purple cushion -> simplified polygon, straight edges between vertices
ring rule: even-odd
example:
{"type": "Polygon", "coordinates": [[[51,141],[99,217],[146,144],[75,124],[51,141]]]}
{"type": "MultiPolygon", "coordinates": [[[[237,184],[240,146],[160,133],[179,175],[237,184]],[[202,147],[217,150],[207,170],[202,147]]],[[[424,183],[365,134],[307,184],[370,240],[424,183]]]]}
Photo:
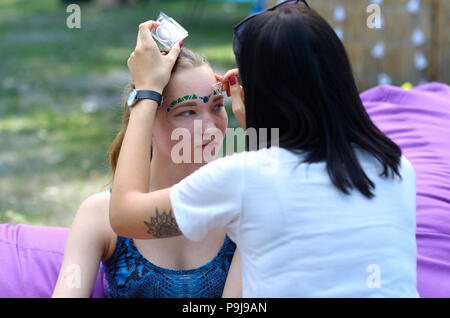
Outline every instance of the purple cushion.
{"type": "Polygon", "coordinates": [[[386,86],[375,87],[361,94],[361,98],[370,117],[377,127],[398,144],[415,169],[417,193],[416,200],[416,209],[418,257],[417,267],[418,292],[421,297],[450,297],[450,87],[444,84],[436,83],[428,83],[408,91],[398,87],[386,86]]]}
{"type": "MultiPolygon", "coordinates": [[[[1,270],[0,281],[0,298],[46,298],[51,297],[57,280],[63,257],[66,242],[69,232],[68,228],[34,226],[24,225],[18,225],[14,226],[7,224],[0,224],[0,266],[1,270]]],[[[91,297],[101,298],[106,296],[106,284],[101,266],[99,271],[91,297]]]]}

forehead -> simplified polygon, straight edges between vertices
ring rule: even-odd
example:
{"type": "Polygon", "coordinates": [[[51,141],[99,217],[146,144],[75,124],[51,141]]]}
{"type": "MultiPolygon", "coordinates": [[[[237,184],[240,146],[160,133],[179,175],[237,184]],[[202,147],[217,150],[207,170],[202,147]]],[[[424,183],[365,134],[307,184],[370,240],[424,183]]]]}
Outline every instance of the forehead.
{"type": "Polygon", "coordinates": [[[166,94],[167,98],[172,100],[181,96],[188,95],[195,93],[201,96],[208,95],[215,89],[214,85],[217,81],[211,68],[207,64],[199,67],[184,69],[173,73],[166,89],[166,94]]]}

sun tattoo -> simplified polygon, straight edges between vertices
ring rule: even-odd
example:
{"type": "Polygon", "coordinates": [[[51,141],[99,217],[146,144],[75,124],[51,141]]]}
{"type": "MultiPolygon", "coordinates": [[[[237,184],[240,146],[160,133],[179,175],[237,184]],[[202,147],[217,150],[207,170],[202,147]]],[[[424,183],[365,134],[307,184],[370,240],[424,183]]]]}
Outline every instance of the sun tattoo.
{"type": "Polygon", "coordinates": [[[162,238],[177,236],[182,234],[178,227],[178,226],[174,217],[171,209],[167,213],[165,212],[159,213],[158,208],[156,208],[156,217],[150,217],[150,222],[143,221],[147,229],[147,233],[155,237],[162,238]]]}

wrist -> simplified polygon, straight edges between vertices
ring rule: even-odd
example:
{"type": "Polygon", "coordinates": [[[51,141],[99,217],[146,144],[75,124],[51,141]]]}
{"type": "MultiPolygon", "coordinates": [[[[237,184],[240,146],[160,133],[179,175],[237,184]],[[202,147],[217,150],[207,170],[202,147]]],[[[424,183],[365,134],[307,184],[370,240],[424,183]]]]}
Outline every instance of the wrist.
{"type": "Polygon", "coordinates": [[[156,111],[158,107],[158,103],[154,100],[148,99],[142,99],[137,101],[133,107],[131,107],[131,109],[135,109],[139,108],[141,109],[145,108],[147,110],[153,110],[153,107],[156,111]]]}
{"type": "Polygon", "coordinates": [[[163,101],[163,97],[162,94],[154,90],[149,90],[139,89],[133,88],[130,92],[127,99],[127,105],[132,108],[136,105],[138,101],[146,99],[150,99],[156,101],[158,109],[162,106],[163,101]]]}
{"type": "Polygon", "coordinates": [[[129,108],[130,110],[130,119],[135,116],[141,121],[142,120],[146,122],[149,120],[154,120],[156,115],[157,109],[157,104],[155,101],[147,99],[142,99],[144,100],[139,100],[133,107],[129,108]]]}

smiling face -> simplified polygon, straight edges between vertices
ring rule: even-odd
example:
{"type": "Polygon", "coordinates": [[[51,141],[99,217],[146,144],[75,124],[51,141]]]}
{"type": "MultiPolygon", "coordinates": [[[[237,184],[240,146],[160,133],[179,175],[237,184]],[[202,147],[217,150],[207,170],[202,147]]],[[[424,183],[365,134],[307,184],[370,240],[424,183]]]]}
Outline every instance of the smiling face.
{"type": "MultiPolygon", "coordinates": [[[[190,138],[189,142],[191,151],[191,162],[194,162],[194,155],[195,147],[200,148],[203,153],[204,148],[212,149],[213,143],[217,143],[219,150],[222,143],[226,130],[228,122],[228,118],[224,106],[224,98],[217,85],[217,81],[213,71],[207,64],[198,67],[183,69],[173,73],[169,82],[163,93],[164,98],[162,108],[157,111],[153,131],[153,146],[156,154],[164,157],[168,160],[171,160],[171,150],[181,139],[171,140],[171,136],[173,131],[178,128],[182,128],[189,133],[190,138]],[[220,137],[216,139],[220,130],[220,137]],[[195,143],[193,138],[198,138],[195,143]]],[[[206,163],[203,159],[201,164],[206,163]]]]}

